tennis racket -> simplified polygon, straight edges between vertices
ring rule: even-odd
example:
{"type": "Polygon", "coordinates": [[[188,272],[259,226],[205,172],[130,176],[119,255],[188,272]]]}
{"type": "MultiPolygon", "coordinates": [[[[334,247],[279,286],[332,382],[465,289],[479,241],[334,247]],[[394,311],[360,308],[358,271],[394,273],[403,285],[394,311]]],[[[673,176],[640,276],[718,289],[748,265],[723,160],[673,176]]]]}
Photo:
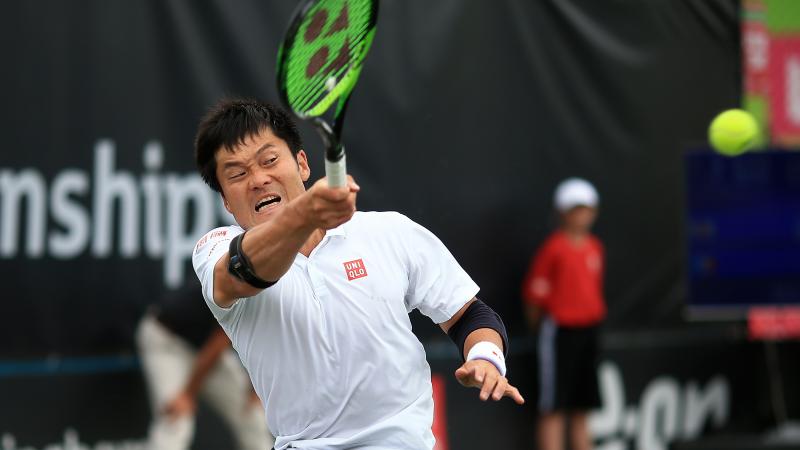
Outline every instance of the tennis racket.
{"type": "Polygon", "coordinates": [[[364,61],[374,36],[377,17],[378,0],[309,0],[302,3],[292,18],[283,43],[278,53],[277,82],[282,102],[300,119],[310,120],[318,131],[325,147],[325,168],[329,186],[340,187],[346,184],[346,160],[341,135],[347,104],[358,79],[364,61]],[[332,122],[322,117],[335,102],[336,106],[332,114],[332,122]]]}

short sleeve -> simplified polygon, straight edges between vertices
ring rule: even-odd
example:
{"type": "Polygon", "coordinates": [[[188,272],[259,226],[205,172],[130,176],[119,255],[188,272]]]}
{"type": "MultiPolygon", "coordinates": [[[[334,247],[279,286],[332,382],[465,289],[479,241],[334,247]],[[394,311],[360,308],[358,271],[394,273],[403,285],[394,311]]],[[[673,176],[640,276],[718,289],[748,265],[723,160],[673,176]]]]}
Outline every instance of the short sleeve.
{"type": "Polygon", "coordinates": [[[231,240],[244,231],[236,226],[229,226],[227,227],[221,227],[210,231],[199,240],[195,247],[192,259],[194,269],[201,283],[203,295],[206,302],[215,317],[221,322],[226,315],[230,312],[231,308],[221,308],[214,301],[213,295],[214,291],[214,268],[219,259],[227,253],[231,240]]]}
{"type": "Polygon", "coordinates": [[[595,238],[594,240],[598,255],[599,259],[599,275],[601,290],[604,283],[606,268],[606,258],[605,247],[599,239],[595,238]]]}
{"type": "Polygon", "coordinates": [[[522,294],[524,301],[528,304],[533,305],[546,306],[548,300],[552,293],[554,282],[554,268],[555,254],[553,240],[548,240],[537,252],[532,261],[523,282],[522,289],[522,294]]]}
{"type": "Polygon", "coordinates": [[[400,221],[398,231],[406,249],[409,284],[405,299],[407,310],[417,309],[438,324],[447,321],[478,293],[479,287],[463,269],[442,242],[430,231],[399,213],[400,221]]]}

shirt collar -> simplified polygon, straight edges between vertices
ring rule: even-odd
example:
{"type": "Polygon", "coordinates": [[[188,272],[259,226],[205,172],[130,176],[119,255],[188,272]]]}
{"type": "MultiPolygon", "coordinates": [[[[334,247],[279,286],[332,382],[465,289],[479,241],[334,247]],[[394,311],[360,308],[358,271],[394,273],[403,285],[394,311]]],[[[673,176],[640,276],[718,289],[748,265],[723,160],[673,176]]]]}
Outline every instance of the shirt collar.
{"type": "Polygon", "coordinates": [[[332,236],[337,236],[346,237],[346,232],[344,226],[344,224],[332,229],[326,230],[326,237],[329,236],[334,237],[332,236]]]}

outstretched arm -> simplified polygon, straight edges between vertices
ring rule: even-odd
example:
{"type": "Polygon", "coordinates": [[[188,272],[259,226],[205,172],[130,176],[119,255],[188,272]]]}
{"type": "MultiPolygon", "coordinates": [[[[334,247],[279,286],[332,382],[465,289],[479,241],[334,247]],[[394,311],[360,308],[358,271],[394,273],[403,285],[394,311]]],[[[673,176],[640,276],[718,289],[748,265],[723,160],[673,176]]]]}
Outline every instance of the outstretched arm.
{"type": "MultiPolygon", "coordinates": [[[[248,230],[242,241],[242,250],[252,264],[256,276],[267,281],[275,281],[288,271],[296,255],[307,243],[315,231],[334,228],[349,220],[355,212],[356,194],[360,187],[350,177],[348,186],[341,188],[329,188],[325,178],[319,180],[308,190],[275,213],[275,217],[248,230]]],[[[234,303],[236,299],[253,296],[262,290],[247,283],[230,274],[228,270],[230,256],[227,252],[214,265],[214,300],[217,305],[224,308],[234,303]]]]}
{"type": "Polygon", "coordinates": [[[504,355],[506,343],[500,333],[489,326],[502,327],[502,321],[497,326],[495,320],[487,317],[495,313],[482,302],[475,304],[478,300],[474,298],[468,302],[449,320],[440,324],[441,328],[453,338],[459,346],[463,337],[463,346],[462,353],[465,363],[455,371],[455,376],[463,386],[480,388],[479,398],[485,401],[491,398],[496,401],[505,396],[512,398],[517,404],[523,404],[524,400],[517,388],[510,384],[505,376],[505,359],[504,355]],[[454,336],[453,330],[458,332],[459,336],[454,336]],[[466,333],[466,337],[460,336],[466,333]]]}

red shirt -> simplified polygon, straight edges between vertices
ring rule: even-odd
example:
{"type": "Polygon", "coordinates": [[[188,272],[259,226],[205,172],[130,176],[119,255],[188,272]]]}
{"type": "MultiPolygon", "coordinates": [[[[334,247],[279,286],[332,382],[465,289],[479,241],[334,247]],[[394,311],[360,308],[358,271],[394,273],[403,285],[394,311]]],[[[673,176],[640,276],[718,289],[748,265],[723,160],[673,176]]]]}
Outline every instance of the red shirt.
{"type": "Polygon", "coordinates": [[[605,317],[606,309],[602,291],[604,252],[601,242],[591,234],[580,243],[573,242],[563,231],[557,231],[550,235],[534,257],[522,286],[522,296],[527,304],[536,305],[548,312],[556,323],[563,326],[587,326],[596,324],[605,317]]]}

